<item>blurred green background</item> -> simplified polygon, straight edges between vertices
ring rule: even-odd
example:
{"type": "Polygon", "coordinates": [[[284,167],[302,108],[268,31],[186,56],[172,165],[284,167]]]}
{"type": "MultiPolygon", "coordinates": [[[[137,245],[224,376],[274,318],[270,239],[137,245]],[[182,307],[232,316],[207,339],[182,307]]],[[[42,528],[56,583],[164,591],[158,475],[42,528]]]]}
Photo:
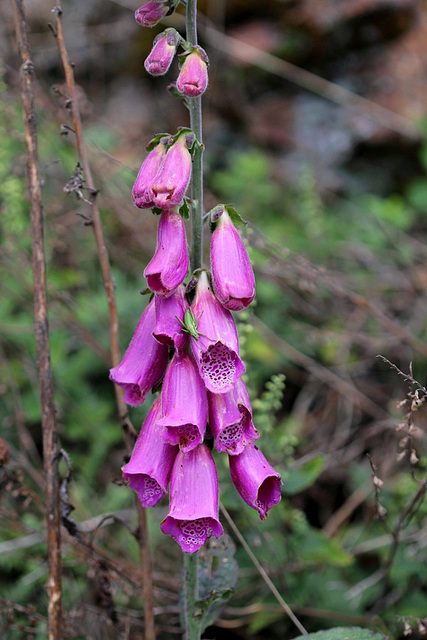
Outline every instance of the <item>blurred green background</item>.
{"type": "MultiPolygon", "coordinates": [[[[249,310],[236,315],[261,448],[284,478],[283,499],[263,523],[240,499],[230,481],[225,457],[216,455],[222,500],[276,586],[309,631],[347,625],[368,627],[397,640],[410,628],[413,638],[424,638],[427,612],[427,509],[422,488],[427,474],[425,427],[427,247],[426,39],[427,25],[424,5],[414,0],[240,2],[201,2],[200,41],[210,55],[210,83],[204,102],[206,211],[219,202],[231,203],[248,223],[244,231],[257,280],[257,299],[249,310]],[[418,388],[376,355],[381,354],[419,382],[418,388]],[[246,54],[242,41],[270,55],[246,54]]],[[[109,331],[107,306],[90,220],[90,207],[73,193],[63,192],[78,162],[61,65],[49,24],[53,2],[34,0],[27,7],[36,79],[36,104],[44,203],[52,361],[60,442],[74,467],[68,497],[75,509],[71,516],[104,555],[84,546],[64,530],[64,607],[70,639],[143,638],[137,543],[131,533],[137,522],[133,493],[120,482],[125,450],[109,375],[109,331]]],[[[1,212],[0,299],[0,487],[0,631],[6,640],[46,636],[46,549],[44,545],[41,424],[32,318],[31,241],[18,61],[10,5],[0,7],[0,208],[1,212]]],[[[155,35],[168,25],[183,30],[182,9],[154,29],[142,29],[134,22],[131,2],[77,0],[63,3],[66,44],[75,67],[86,141],[97,188],[116,289],[123,352],[147,300],[138,293],[145,285],[142,273],[155,248],[156,216],[133,208],[130,190],[152,134],[188,125],[188,112],[166,89],[176,76],[176,65],[160,80],[148,77],[142,65],[155,35]]],[[[239,573],[236,591],[205,638],[291,640],[298,633],[264,583],[239,541],[235,539],[239,573]]],[[[180,548],[160,533],[159,524],[168,511],[166,499],[148,513],[154,573],[155,612],[159,640],[179,637],[180,548]]],[[[149,407],[131,409],[131,420],[138,428],[149,407]]]]}

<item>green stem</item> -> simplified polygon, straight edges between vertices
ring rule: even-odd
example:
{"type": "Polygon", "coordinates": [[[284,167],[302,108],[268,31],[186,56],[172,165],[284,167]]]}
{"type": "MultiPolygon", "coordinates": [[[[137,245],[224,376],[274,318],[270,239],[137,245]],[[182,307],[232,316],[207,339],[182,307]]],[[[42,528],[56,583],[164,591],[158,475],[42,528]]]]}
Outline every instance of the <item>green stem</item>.
{"type": "MultiPolygon", "coordinates": [[[[191,223],[192,238],[190,255],[191,267],[193,271],[203,266],[203,149],[202,126],[202,110],[201,97],[187,99],[190,116],[190,126],[196,137],[196,147],[193,158],[192,179],[192,198],[195,204],[192,208],[191,223]]],[[[187,0],[186,23],[186,39],[190,44],[197,45],[197,0],[187,0]]]]}
{"type": "Polygon", "coordinates": [[[193,554],[184,553],[184,574],[183,578],[184,584],[184,605],[185,629],[184,640],[200,640],[199,624],[194,616],[194,605],[198,598],[198,577],[197,572],[198,556],[197,552],[193,554]]]}
{"type": "MultiPolygon", "coordinates": [[[[191,195],[194,203],[191,209],[191,231],[192,235],[190,257],[192,271],[201,268],[203,264],[203,152],[202,129],[202,114],[201,97],[187,99],[190,116],[190,126],[196,138],[195,151],[193,156],[192,179],[192,188],[191,195]]],[[[184,593],[185,640],[200,640],[199,624],[194,616],[194,606],[198,598],[198,577],[197,573],[198,553],[184,555],[184,583],[183,587],[184,593]]],[[[197,45],[197,0],[187,0],[186,15],[186,39],[190,44],[197,45]]]]}

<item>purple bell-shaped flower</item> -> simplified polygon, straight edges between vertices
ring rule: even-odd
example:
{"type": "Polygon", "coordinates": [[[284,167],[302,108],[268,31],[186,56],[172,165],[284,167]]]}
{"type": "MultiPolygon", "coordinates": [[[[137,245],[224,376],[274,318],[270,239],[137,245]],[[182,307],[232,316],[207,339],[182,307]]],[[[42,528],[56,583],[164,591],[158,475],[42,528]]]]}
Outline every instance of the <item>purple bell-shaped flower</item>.
{"type": "Polygon", "coordinates": [[[181,204],[188,186],[191,176],[192,160],[190,152],[187,146],[186,134],[184,131],[177,139],[172,146],[169,147],[164,161],[159,171],[150,185],[149,190],[150,198],[156,207],[163,209],[171,209],[181,204]]]}
{"type": "Polygon", "coordinates": [[[143,507],[152,507],[166,494],[173,464],[179,448],[166,443],[162,435],[163,427],[158,424],[161,412],[161,400],[157,397],[140,431],[129,462],[122,468],[123,478],[128,481],[129,486],[136,492],[143,507]]]}
{"type": "Polygon", "coordinates": [[[152,335],[156,321],[154,300],[152,300],[142,315],[139,321],[131,341],[119,365],[110,370],[110,379],[117,384],[125,389],[124,399],[129,405],[136,406],[141,405],[152,388],[161,378],[165,370],[168,359],[168,347],[158,342],[152,335]]]}
{"type": "Polygon", "coordinates": [[[159,296],[166,297],[170,296],[183,281],[188,271],[189,259],[185,228],[183,219],[176,211],[166,210],[161,214],[158,229],[156,252],[144,271],[144,275],[147,281],[148,287],[159,296]]]}
{"type": "Polygon", "coordinates": [[[202,442],[206,430],[208,414],[208,408],[206,391],[191,353],[185,352],[176,352],[167,369],[164,379],[162,391],[162,416],[158,423],[165,428],[163,436],[168,443],[180,446],[181,451],[188,452],[202,442]]]}
{"type": "Polygon", "coordinates": [[[218,518],[218,480],[215,464],[211,453],[205,444],[200,445],[187,453],[180,451],[177,456],[172,471],[170,485],[170,507],[168,515],[160,525],[162,532],[173,537],[180,546],[184,553],[194,553],[212,536],[219,538],[224,532],[218,518]]]}
{"type": "Polygon", "coordinates": [[[212,433],[215,439],[215,445],[218,452],[226,452],[230,455],[235,455],[240,454],[248,443],[259,437],[259,434],[255,428],[252,421],[252,411],[249,396],[247,392],[246,387],[242,379],[238,378],[233,389],[227,393],[221,394],[208,392],[209,416],[209,422],[212,433]]]}
{"type": "Polygon", "coordinates": [[[169,141],[169,137],[165,136],[150,152],[142,164],[137,176],[136,180],[132,189],[132,198],[135,205],[142,209],[155,206],[151,199],[149,188],[152,182],[160,170],[166,156],[167,145],[169,141]]]}
{"type": "Polygon", "coordinates": [[[198,365],[200,374],[208,390],[214,393],[226,393],[231,391],[236,381],[245,371],[245,366],[239,356],[239,347],[237,331],[234,320],[230,312],[222,306],[213,294],[210,288],[207,274],[204,270],[199,277],[196,294],[192,307],[192,311],[197,323],[198,338],[191,337],[192,348],[198,365]]]}
{"type": "Polygon", "coordinates": [[[232,480],[239,494],[248,505],[258,511],[261,519],[264,520],[267,516],[269,509],[280,501],[281,497],[281,477],[268,462],[260,450],[253,443],[249,443],[240,455],[229,456],[230,472],[232,480]]]}
{"type": "Polygon", "coordinates": [[[183,331],[183,327],[181,323],[184,319],[185,312],[189,307],[185,294],[185,288],[181,284],[170,297],[166,298],[155,295],[156,323],[153,335],[159,342],[180,351],[184,349],[188,342],[189,335],[183,331]]]}
{"type": "Polygon", "coordinates": [[[239,234],[235,228],[225,208],[223,212],[219,218],[211,239],[211,260],[213,289],[216,296],[223,306],[232,311],[238,311],[250,304],[255,296],[255,279],[246,248],[239,234]]]}

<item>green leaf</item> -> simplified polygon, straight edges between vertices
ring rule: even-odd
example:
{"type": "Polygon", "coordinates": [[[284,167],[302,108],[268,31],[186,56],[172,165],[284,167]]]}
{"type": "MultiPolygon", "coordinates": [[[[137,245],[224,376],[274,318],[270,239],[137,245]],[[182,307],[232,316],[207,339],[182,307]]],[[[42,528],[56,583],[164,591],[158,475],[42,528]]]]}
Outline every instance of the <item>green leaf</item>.
{"type": "Polygon", "coordinates": [[[284,490],[285,494],[290,495],[294,495],[299,493],[311,486],[322,472],[324,464],[324,455],[318,455],[309,460],[298,468],[292,468],[288,470],[283,474],[284,490]]]}
{"type": "Polygon", "coordinates": [[[322,631],[304,636],[298,636],[292,640],[388,640],[386,636],[374,632],[369,630],[357,627],[338,627],[333,629],[322,631]]]}
{"type": "Polygon", "coordinates": [[[195,615],[200,618],[200,630],[201,634],[208,626],[213,624],[218,616],[223,605],[234,592],[234,587],[237,581],[238,573],[238,565],[234,558],[235,546],[231,538],[224,534],[220,540],[210,539],[210,543],[199,551],[198,565],[199,599],[195,604],[195,615]]]}

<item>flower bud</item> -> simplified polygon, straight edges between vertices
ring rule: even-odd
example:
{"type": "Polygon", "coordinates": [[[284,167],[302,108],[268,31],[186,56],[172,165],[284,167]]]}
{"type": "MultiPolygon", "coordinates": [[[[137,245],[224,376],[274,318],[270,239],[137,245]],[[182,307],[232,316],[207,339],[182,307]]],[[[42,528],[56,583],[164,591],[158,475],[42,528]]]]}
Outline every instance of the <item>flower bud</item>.
{"type": "Polygon", "coordinates": [[[123,478],[128,481],[129,486],[136,492],[143,507],[154,506],[166,494],[172,468],[178,449],[165,442],[162,436],[163,427],[158,424],[161,410],[161,400],[157,397],[140,431],[129,462],[122,468],[123,478]]]}
{"type": "Polygon", "coordinates": [[[176,83],[176,87],[184,96],[192,98],[202,95],[206,90],[208,83],[208,61],[207,56],[203,49],[197,47],[189,53],[184,53],[184,61],[180,70],[176,83]]]}
{"type": "Polygon", "coordinates": [[[214,393],[226,393],[231,391],[236,381],[245,371],[245,367],[239,356],[239,347],[237,331],[234,320],[230,312],[222,306],[212,293],[206,272],[204,270],[200,275],[192,308],[193,315],[197,322],[198,338],[191,336],[192,347],[199,369],[200,374],[208,390],[214,393]]]}
{"type": "Polygon", "coordinates": [[[253,443],[249,443],[240,455],[229,456],[230,472],[232,480],[237,490],[245,502],[251,507],[258,511],[261,519],[264,520],[267,516],[269,509],[280,501],[281,497],[281,477],[270,465],[260,450],[253,443]]]}
{"type": "Polygon", "coordinates": [[[138,173],[136,180],[132,189],[132,198],[135,205],[141,209],[153,207],[155,205],[151,200],[151,195],[149,192],[149,188],[152,182],[162,167],[166,154],[168,138],[166,136],[148,155],[144,161],[138,173]]]}
{"type": "Polygon", "coordinates": [[[146,26],[150,27],[154,26],[167,15],[173,12],[177,2],[169,0],[150,0],[135,11],[135,20],[142,26],[146,26]]]}
{"type": "Polygon", "coordinates": [[[180,37],[178,33],[175,29],[167,29],[156,37],[153,42],[153,48],[143,64],[148,73],[154,76],[164,75],[169,69],[175,55],[177,47],[179,43],[180,37]]]}
{"type": "Polygon", "coordinates": [[[170,507],[168,515],[160,525],[162,532],[173,537],[180,546],[184,553],[194,553],[212,536],[219,538],[224,533],[218,517],[218,480],[215,464],[211,453],[205,444],[200,444],[198,447],[184,454],[181,450],[177,455],[172,471],[170,485],[170,507]]]}
{"type": "Polygon", "coordinates": [[[255,297],[255,279],[246,248],[239,234],[235,228],[226,209],[219,218],[211,239],[211,262],[213,289],[218,300],[229,310],[238,311],[249,305],[255,297]]]}
{"type": "Polygon", "coordinates": [[[167,442],[173,445],[179,444],[181,451],[188,452],[202,442],[206,430],[208,414],[207,395],[193,358],[188,352],[176,352],[168,367],[164,378],[162,392],[162,418],[158,421],[165,429],[163,436],[167,442]]]}
{"type": "Polygon", "coordinates": [[[132,406],[141,405],[145,400],[147,394],[161,378],[165,370],[168,359],[168,347],[159,343],[152,335],[155,325],[155,311],[154,300],[152,300],[142,315],[139,321],[129,346],[119,365],[110,370],[110,379],[125,389],[124,398],[125,402],[132,406]]]}
{"type": "Polygon", "coordinates": [[[186,135],[182,134],[168,150],[164,161],[158,173],[150,184],[149,193],[150,200],[161,209],[170,209],[181,204],[183,199],[191,177],[192,159],[186,143],[186,135]]]}
{"type": "Polygon", "coordinates": [[[156,252],[144,271],[144,275],[147,281],[148,287],[158,295],[164,297],[170,296],[173,292],[183,281],[188,271],[189,259],[184,222],[182,218],[177,212],[170,210],[166,210],[161,214],[158,229],[156,252]]]}
{"type": "Polygon", "coordinates": [[[223,394],[208,392],[209,416],[209,422],[215,441],[215,445],[218,452],[226,452],[230,455],[237,455],[241,453],[249,442],[259,437],[259,435],[252,422],[252,412],[249,397],[244,383],[242,379],[238,378],[234,387],[230,392],[223,394]]]}

